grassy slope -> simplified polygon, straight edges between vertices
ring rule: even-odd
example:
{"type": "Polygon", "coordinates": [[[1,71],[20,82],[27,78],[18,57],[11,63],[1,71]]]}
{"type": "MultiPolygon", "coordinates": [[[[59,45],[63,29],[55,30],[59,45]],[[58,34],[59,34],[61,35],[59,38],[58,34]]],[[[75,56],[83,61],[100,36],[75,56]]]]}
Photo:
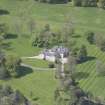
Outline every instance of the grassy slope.
{"type": "MultiPolygon", "coordinates": [[[[13,43],[11,44],[13,48],[13,49],[7,51],[8,53],[15,52],[21,56],[28,56],[36,54],[37,52],[41,50],[37,48],[32,48],[30,42],[29,38],[27,38],[23,37],[23,34],[30,36],[30,32],[29,32],[27,24],[31,17],[35,20],[38,25],[37,27],[41,27],[45,24],[47,23],[51,24],[53,30],[56,30],[62,27],[60,26],[66,21],[64,20],[69,18],[67,17],[70,17],[74,23],[76,30],[81,36],[80,38],[76,38],[77,42],[78,40],[78,45],[84,44],[87,46],[89,55],[92,56],[96,57],[104,61],[105,59],[105,53],[102,53],[96,46],[92,45],[92,46],[87,43],[83,34],[84,31],[88,29],[101,32],[105,32],[104,28],[105,26],[105,21],[104,23],[105,15],[105,11],[100,9],[94,8],[80,8],[70,6],[69,4],[65,5],[57,5],[41,4],[35,3],[35,2],[31,0],[26,2],[27,1],[4,0],[0,0],[0,8],[5,9],[10,11],[10,15],[2,16],[0,16],[0,23],[4,22],[8,24],[10,27],[10,32],[15,33],[16,33],[14,24],[19,23],[20,23],[21,28],[19,34],[19,38],[15,39],[8,40],[8,41],[13,43]]],[[[10,84],[16,88],[21,90],[25,94],[29,97],[29,87],[32,86],[31,88],[32,88],[37,96],[41,97],[40,102],[41,103],[45,105],[51,105],[52,100],[50,92],[53,91],[54,87],[54,82],[52,72],[46,72],[42,73],[38,72],[23,77],[19,79],[14,79],[9,81],[8,84],[10,84]],[[33,83],[34,80],[39,80],[40,82],[33,83]],[[36,89],[39,85],[38,91],[36,91],[36,89]],[[50,80],[50,83],[45,81],[50,80]],[[46,95],[42,94],[43,92],[47,94],[46,95]],[[50,91],[46,92],[48,89],[50,91]],[[23,82],[24,83],[26,84],[24,86],[23,82]],[[47,87],[45,88],[43,89],[43,87],[47,87]],[[46,90],[45,92],[44,89],[46,89],[46,90]],[[44,78],[39,78],[42,77],[44,78]],[[47,84],[42,84],[45,83],[47,84]]],[[[92,60],[77,66],[78,71],[85,73],[77,78],[80,79],[80,86],[84,89],[92,92],[96,95],[101,95],[105,97],[105,91],[104,87],[105,87],[104,81],[105,83],[105,78],[103,77],[97,77],[97,76],[95,68],[96,64],[96,60],[92,60]]]]}
{"type": "Polygon", "coordinates": [[[80,85],[84,90],[92,92],[93,94],[97,96],[99,95],[100,96],[104,96],[105,98],[105,87],[104,89],[105,85],[104,83],[105,81],[105,77],[101,77],[97,75],[96,70],[96,60],[98,59],[103,61],[104,63],[105,61],[105,53],[102,52],[98,49],[100,48],[98,48],[93,45],[91,45],[87,44],[87,45],[89,56],[94,57],[96,57],[96,59],[89,61],[86,62],[82,64],[78,65],[77,70],[78,71],[82,73],[76,77],[80,80],[80,85]]]}
{"type": "Polygon", "coordinates": [[[30,74],[28,74],[22,77],[21,78],[8,80],[4,82],[5,81],[0,81],[0,83],[8,84],[12,86],[13,88],[18,89],[25,95],[29,98],[31,99],[30,94],[31,91],[33,94],[33,99],[36,99],[36,102],[40,104],[40,105],[44,104],[42,105],[52,105],[53,103],[54,89],[55,91],[56,82],[54,78],[53,79],[54,75],[54,72],[52,71],[37,71],[35,72],[34,72],[30,74]]]}
{"type": "Polygon", "coordinates": [[[49,68],[49,66],[48,66],[50,63],[48,61],[35,59],[28,59],[26,60],[27,59],[23,60],[24,63],[35,67],[45,68],[49,68]]]}

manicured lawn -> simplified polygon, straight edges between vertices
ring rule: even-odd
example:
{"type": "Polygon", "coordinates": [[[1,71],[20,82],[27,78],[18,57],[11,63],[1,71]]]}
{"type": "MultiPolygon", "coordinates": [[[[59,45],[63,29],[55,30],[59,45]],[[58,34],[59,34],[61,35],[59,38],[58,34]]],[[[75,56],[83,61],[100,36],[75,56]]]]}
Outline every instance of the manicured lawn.
{"type": "Polygon", "coordinates": [[[78,64],[77,67],[77,75],[76,77],[80,84],[79,83],[80,87],[82,87],[85,91],[89,92],[88,91],[92,93],[96,96],[101,96],[105,97],[105,91],[104,93],[105,89],[104,90],[105,84],[104,85],[105,80],[105,77],[103,76],[99,76],[96,71],[96,61],[99,60],[103,61],[104,64],[105,60],[105,52],[99,51],[101,50],[94,45],[91,45],[86,41],[84,36],[82,36],[78,39],[77,39],[79,43],[78,42],[79,47],[81,43],[82,44],[86,45],[88,53],[88,55],[91,59],[81,64],[78,64]],[[83,40],[82,41],[82,42],[79,41],[83,40]]]}
{"type": "MultiPolygon", "coordinates": [[[[77,42],[76,46],[80,47],[84,43],[87,47],[88,51],[88,55],[91,57],[95,57],[95,58],[88,61],[77,66],[77,72],[79,72],[77,77],[76,77],[79,81],[81,86],[84,90],[92,92],[95,95],[100,96],[104,96],[105,98],[105,77],[98,77],[96,73],[96,59],[99,59],[105,62],[105,53],[101,52],[95,45],[91,45],[86,41],[84,33],[87,30],[91,30],[97,32],[101,32],[101,34],[105,35],[105,10],[103,10],[96,8],[91,8],[73,7],[69,4],[59,4],[55,5],[43,4],[36,3],[34,0],[30,0],[26,1],[25,0],[21,1],[15,0],[0,0],[0,9],[6,10],[10,12],[10,14],[6,15],[0,15],[0,23],[6,23],[9,27],[9,33],[13,34],[17,34],[18,32],[18,37],[9,39],[7,41],[10,46],[5,48],[7,53],[11,53],[9,54],[15,53],[21,57],[32,56],[36,55],[43,49],[34,47],[31,46],[31,40],[35,34],[34,32],[31,36],[28,24],[31,19],[33,19],[36,23],[35,33],[38,29],[43,27],[47,23],[51,25],[52,30],[57,31],[57,30],[62,28],[62,26],[66,20],[67,19],[71,19],[75,28],[75,30],[79,37],[74,38],[77,42]],[[17,27],[16,23],[17,24],[19,25],[19,29],[17,31],[17,27]]],[[[54,72],[50,71],[45,71],[41,72],[37,71],[30,74],[29,74],[17,79],[13,79],[5,82],[1,80],[1,83],[7,83],[11,85],[15,88],[21,90],[28,98],[31,90],[34,94],[34,97],[37,98],[38,96],[38,103],[40,103],[44,105],[52,105],[53,101],[53,96],[54,90],[56,86],[56,82],[54,79],[54,72]]],[[[39,60],[37,61],[24,61],[27,63],[34,66],[46,67],[48,62],[39,61],[39,60]]]]}
{"type": "Polygon", "coordinates": [[[7,45],[7,47],[5,47],[5,51],[10,54],[13,53],[14,53],[21,57],[35,56],[35,55],[39,54],[42,49],[41,48],[33,47],[32,48],[31,43],[29,39],[22,37],[21,38],[11,39],[10,39],[6,41],[7,45]]]}
{"type": "Polygon", "coordinates": [[[15,89],[16,89],[20,90],[23,94],[29,98],[29,99],[36,99],[36,101],[34,101],[40,105],[50,105],[54,104],[54,91],[56,88],[56,82],[54,78],[54,74],[55,75],[53,71],[38,71],[34,72],[30,71],[30,73],[17,79],[13,79],[5,81],[0,81],[0,83],[7,84],[11,86],[15,89]],[[31,95],[31,91],[33,93],[33,97],[31,98],[30,93],[31,95]]]}
{"type": "Polygon", "coordinates": [[[32,59],[27,59],[23,60],[23,63],[30,65],[34,67],[46,68],[50,67],[48,66],[49,64],[49,62],[44,60],[32,59]]]}

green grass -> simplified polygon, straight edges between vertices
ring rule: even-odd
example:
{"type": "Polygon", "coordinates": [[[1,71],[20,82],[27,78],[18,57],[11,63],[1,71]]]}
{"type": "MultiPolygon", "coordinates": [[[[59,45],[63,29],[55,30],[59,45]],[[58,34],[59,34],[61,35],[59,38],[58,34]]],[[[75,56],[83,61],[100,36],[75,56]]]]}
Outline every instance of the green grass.
{"type": "Polygon", "coordinates": [[[27,59],[23,60],[23,63],[30,65],[34,67],[46,68],[50,67],[48,66],[49,64],[49,62],[44,60],[32,59],[28,59],[26,60],[27,59]]]}
{"type": "Polygon", "coordinates": [[[39,99],[35,102],[33,103],[39,103],[39,105],[50,105],[54,104],[54,98],[53,100],[54,95],[54,91],[56,87],[54,86],[56,86],[56,82],[54,78],[54,72],[52,71],[38,71],[28,74],[27,75],[17,79],[13,79],[5,81],[0,81],[0,83],[6,84],[12,86],[12,88],[20,90],[21,92],[31,100],[32,98],[35,99],[39,99]],[[31,99],[30,92],[34,93],[33,94],[33,96],[31,99]]]}
{"type": "Polygon", "coordinates": [[[34,56],[38,54],[39,54],[42,49],[41,48],[33,47],[31,45],[31,41],[29,39],[22,37],[20,38],[14,39],[10,39],[5,42],[5,43],[9,44],[7,43],[10,43],[10,46],[6,48],[5,49],[6,52],[12,54],[10,53],[14,53],[20,56],[21,57],[34,56]]]}
{"type": "Polygon", "coordinates": [[[89,61],[88,61],[85,63],[78,65],[77,69],[78,71],[83,73],[84,74],[80,74],[83,76],[79,76],[80,84],[81,87],[86,91],[92,92],[95,96],[101,96],[105,97],[105,87],[104,89],[105,85],[104,83],[105,81],[105,77],[103,76],[99,76],[97,72],[96,71],[96,62],[98,58],[99,60],[103,61],[104,64],[105,60],[105,53],[104,53],[99,50],[100,49],[94,46],[88,46],[88,50],[89,56],[96,57],[96,59],[89,61]]]}
{"type": "MultiPolygon", "coordinates": [[[[105,29],[105,21],[104,23],[105,17],[105,10],[104,10],[97,8],[91,8],[85,7],[87,8],[79,7],[73,7],[69,4],[56,4],[58,5],[42,4],[37,3],[33,0],[32,0],[24,1],[26,0],[21,1],[15,0],[0,0],[0,9],[8,10],[11,14],[0,16],[0,23],[6,23],[9,27],[9,33],[16,34],[17,34],[16,27],[15,23],[16,25],[17,23],[20,27],[18,31],[18,38],[12,39],[8,39],[7,42],[10,42],[10,48],[7,48],[6,51],[8,53],[15,53],[19,55],[20,57],[37,55],[42,49],[34,47],[31,46],[31,43],[32,37],[35,33],[31,36],[28,26],[28,22],[32,19],[36,22],[36,25],[35,32],[39,30],[38,29],[43,27],[47,23],[51,25],[52,30],[56,31],[62,28],[62,27],[64,23],[67,19],[71,19],[75,28],[76,34],[77,32],[79,36],[80,34],[80,38],[74,38],[77,42],[77,46],[79,47],[83,44],[87,45],[89,57],[90,56],[95,57],[105,62],[105,53],[101,52],[95,45],[91,45],[87,42],[83,33],[87,30],[91,30],[97,32],[101,32],[104,37],[105,29]]],[[[38,102],[44,105],[52,105],[53,101],[53,91],[56,86],[54,78],[54,72],[50,71],[42,72],[38,72],[38,71],[22,77],[18,79],[13,79],[6,82],[2,81],[1,82],[10,84],[11,85],[15,88],[21,90],[25,95],[29,97],[29,93],[31,89],[35,93],[35,97],[39,97],[39,101],[38,102]]],[[[79,72],[83,72],[76,78],[80,81],[80,85],[84,90],[92,92],[93,94],[97,96],[101,96],[105,97],[105,77],[98,77],[95,69],[96,67],[96,59],[94,59],[81,64],[80,63],[77,67],[77,71],[79,72]]],[[[32,61],[25,61],[25,62],[34,66],[38,66],[45,67],[47,66],[47,62],[39,61],[39,60],[36,62],[32,61]]]]}

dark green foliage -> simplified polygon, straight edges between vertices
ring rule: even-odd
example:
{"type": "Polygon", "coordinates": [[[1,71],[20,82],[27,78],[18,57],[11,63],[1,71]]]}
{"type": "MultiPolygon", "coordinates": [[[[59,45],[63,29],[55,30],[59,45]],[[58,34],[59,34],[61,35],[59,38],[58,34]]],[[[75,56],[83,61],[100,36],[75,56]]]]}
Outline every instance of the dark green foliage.
{"type": "Polygon", "coordinates": [[[81,6],[82,0],[71,0],[73,1],[73,5],[76,6],[81,6]]]}
{"type": "Polygon", "coordinates": [[[12,77],[18,77],[19,75],[19,68],[21,63],[21,59],[20,58],[16,56],[11,56],[11,55],[6,58],[6,63],[5,64],[7,69],[9,73],[12,77]]]}
{"type": "Polygon", "coordinates": [[[97,0],[82,0],[82,6],[85,7],[96,7],[97,5],[97,0]]]}
{"type": "Polygon", "coordinates": [[[0,35],[5,38],[8,32],[8,28],[6,24],[0,24],[0,35]]]}
{"type": "Polygon", "coordinates": [[[20,91],[13,91],[10,86],[0,86],[0,105],[30,105],[29,100],[28,102],[27,98],[25,98],[23,94],[20,93],[20,91]]]}
{"type": "Polygon", "coordinates": [[[105,76],[105,64],[101,61],[98,60],[96,63],[96,71],[99,76],[105,76]]]}
{"type": "Polygon", "coordinates": [[[15,77],[19,76],[19,68],[21,63],[21,59],[15,56],[9,56],[7,57],[3,56],[3,58],[1,54],[0,59],[0,79],[5,79],[10,76],[15,77]]]}
{"type": "Polygon", "coordinates": [[[54,63],[49,63],[48,67],[49,65],[49,68],[54,68],[55,67],[54,63]]]}
{"type": "Polygon", "coordinates": [[[58,44],[60,42],[59,35],[54,34],[56,33],[51,32],[50,26],[49,25],[45,25],[44,29],[38,33],[38,34],[35,38],[32,43],[32,46],[43,47],[48,48],[53,47],[53,46],[58,44]]]}
{"type": "Polygon", "coordinates": [[[99,47],[101,51],[105,51],[105,38],[104,38],[102,33],[100,34],[96,34],[95,37],[95,42],[97,46],[98,47],[99,47]]]}
{"type": "Polygon", "coordinates": [[[1,64],[0,67],[0,79],[4,79],[8,77],[9,77],[9,75],[8,71],[5,66],[1,64]]]}
{"type": "Polygon", "coordinates": [[[47,3],[55,4],[60,3],[67,3],[69,1],[67,0],[34,0],[37,1],[47,3]]]}
{"type": "Polygon", "coordinates": [[[73,2],[74,6],[78,6],[89,7],[96,7],[97,5],[97,0],[73,0],[73,2]]]}
{"type": "MultiPolygon", "coordinates": [[[[90,96],[90,94],[85,92],[79,87],[77,82],[76,82],[74,77],[73,74],[72,74],[70,69],[72,69],[72,65],[74,65],[74,63],[72,59],[71,58],[70,56],[70,61],[69,59],[67,65],[69,65],[69,69],[65,68],[68,70],[65,72],[64,71],[65,75],[61,78],[58,78],[60,82],[60,84],[59,88],[56,89],[54,98],[55,98],[56,105],[103,105],[105,104],[101,104],[104,102],[100,99],[97,99],[97,100],[93,97],[92,97],[93,95],[90,96]]],[[[85,46],[83,45],[80,49],[80,54],[83,59],[82,60],[87,57],[87,51],[85,46]]],[[[60,71],[62,67],[62,65],[59,61],[58,63],[59,66],[58,71],[60,71]]],[[[59,72],[59,75],[63,74],[61,73],[63,72],[59,72]]]]}
{"type": "Polygon", "coordinates": [[[87,58],[87,50],[85,46],[83,45],[82,45],[79,51],[79,56],[78,54],[79,58],[79,59],[81,62],[86,60],[87,58]]]}
{"type": "Polygon", "coordinates": [[[103,51],[105,51],[105,41],[102,41],[101,46],[100,44],[100,49],[103,51]]]}
{"type": "Polygon", "coordinates": [[[86,37],[86,38],[90,44],[94,44],[95,42],[95,38],[94,40],[95,34],[93,32],[89,31],[85,33],[86,37]]]}
{"type": "Polygon", "coordinates": [[[88,2],[88,6],[92,7],[96,7],[97,5],[97,0],[89,0],[88,2]]]}
{"type": "Polygon", "coordinates": [[[105,9],[105,0],[99,0],[99,7],[105,9]]]}
{"type": "Polygon", "coordinates": [[[67,3],[69,1],[67,0],[50,0],[50,3],[67,3]]]}
{"type": "Polygon", "coordinates": [[[4,79],[10,76],[9,75],[9,74],[7,69],[5,65],[5,60],[4,55],[2,51],[0,51],[0,79],[4,79]]]}

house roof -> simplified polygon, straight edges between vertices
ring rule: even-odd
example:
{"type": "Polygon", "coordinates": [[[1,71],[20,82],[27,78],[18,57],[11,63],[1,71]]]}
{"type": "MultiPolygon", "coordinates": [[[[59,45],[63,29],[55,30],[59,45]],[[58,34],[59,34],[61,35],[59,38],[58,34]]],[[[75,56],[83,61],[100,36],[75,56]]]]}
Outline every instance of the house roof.
{"type": "Polygon", "coordinates": [[[56,54],[57,53],[62,54],[69,53],[69,52],[68,48],[66,48],[62,46],[56,46],[51,49],[45,50],[43,52],[44,55],[51,56],[55,56],[56,54]]]}

